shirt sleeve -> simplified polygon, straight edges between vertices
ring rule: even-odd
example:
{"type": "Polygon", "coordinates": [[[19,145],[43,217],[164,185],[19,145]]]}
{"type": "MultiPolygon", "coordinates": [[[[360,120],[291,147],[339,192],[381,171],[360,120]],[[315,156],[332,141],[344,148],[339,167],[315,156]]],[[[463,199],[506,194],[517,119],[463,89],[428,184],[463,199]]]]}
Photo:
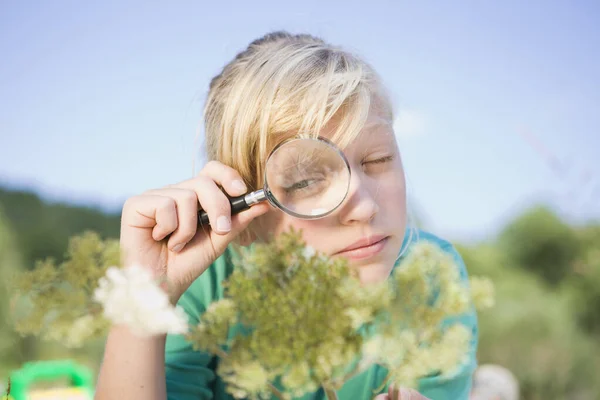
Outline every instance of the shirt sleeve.
{"type": "MultiPolygon", "coordinates": [[[[475,309],[471,308],[468,312],[458,316],[446,319],[443,324],[447,326],[460,323],[467,327],[472,333],[467,360],[450,376],[434,376],[421,379],[419,385],[419,392],[430,399],[435,400],[468,400],[472,385],[472,375],[477,366],[478,330],[478,321],[475,309]]],[[[469,280],[467,269],[463,259],[454,246],[450,243],[436,237],[435,240],[441,247],[455,258],[459,271],[461,280],[467,284],[469,280]]]]}
{"type": "MultiPolygon", "coordinates": [[[[214,392],[217,385],[215,372],[217,359],[213,355],[193,349],[191,343],[187,341],[183,335],[167,335],[165,354],[165,365],[167,396],[167,400],[211,400],[216,398],[214,392]]],[[[230,259],[226,254],[222,256],[199,277],[182,296],[178,303],[184,310],[188,317],[190,325],[197,325],[202,315],[209,304],[223,297],[223,289],[221,283],[231,271],[230,259]]]]}

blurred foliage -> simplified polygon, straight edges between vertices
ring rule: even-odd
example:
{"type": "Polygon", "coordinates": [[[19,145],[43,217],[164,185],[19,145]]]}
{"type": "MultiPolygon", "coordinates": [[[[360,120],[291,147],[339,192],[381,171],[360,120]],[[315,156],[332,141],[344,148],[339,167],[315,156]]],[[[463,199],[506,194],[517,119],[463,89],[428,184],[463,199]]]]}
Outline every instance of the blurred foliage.
{"type": "Polygon", "coordinates": [[[576,316],[579,323],[589,334],[594,335],[597,341],[600,341],[600,225],[584,227],[579,233],[579,239],[582,244],[582,250],[575,262],[573,268],[573,274],[570,278],[568,283],[570,287],[570,295],[572,302],[571,306],[576,316]]]}
{"type": "MultiPolygon", "coordinates": [[[[496,293],[496,306],[480,316],[480,339],[479,362],[500,364],[513,372],[520,382],[523,400],[572,400],[600,398],[600,387],[596,380],[600,364],[600,223],[573,227],[547,208],[536,207],[509,221],[497,239],[468,246],[456,244],[471,275],[488,275],[494,282],[496,293]]],[[[34,194],[0,189],[0,209],[4,209],[4,216],[0,215],[0,281],[5,285],[12,272],[21,268],[33,269],[36,260],[52,257],[61,263],[67,249],[69,237],[92,229],[105,238],[118,238],[119,214],[108,215],[94,209],[45,203],[34,194]]],[[[14,334],[10,324],[1,323],[0,329],[0,381],[12,369],[29,360],[59,358],[72,358],[97,371],[102,353],[102,345],[73,350],[52,343],[40,342],[14,334]]],[[[5,320],[9,305],[3,295],[7,292],[3,287],[0,291],[0,316],[5,320]]]]}
{"type": "Polygon", "coordinates": [[[558,215],[543,207],[534,207],[509,222],[496,241],[470,246],[456,246],[464,259],[470,274],[485,274],[494,281],[496,292],[496,307],[490,312],[480,314],[480,335],[479,364],[494,363],[507,368],[520,380],[522,399],[596,399],[600,397],[600,385],[596,379],[600,365],[600,224],[585,226],[571,226],[560,219],[558,215]]]}
{"type": "MultiPolygon", "coordinates": [[[[14,235],[10,230],[7,223],[1,208],[0,210],[0,370],[5,365],[9,363],[14,367],[11,361],[19,358],[18,343],[20,339],[18,334],[12,330],[4,327],[10,326],[10,284],[16,272],[22,269],[23,265],[18,252],[15,248],[14,241],[14,235]]],[[[0,376],[0,382],[4,381],[1,374],[0,376]]]]}
{"type": "MultiPolygon", "coordinates": [[[[480,364],[495,363],[507,368],[519,379],[523,399],[596,399],[600,391],[596,378],[597,371],[600,367],[600,340],[589,335],[577,325],[577,319],[572,307],[570,296],[572,288],[568,282],[559,288],[549,288],[538,276],[527,269],[521,269],[509,264],[509,258],[496,247],[488,245],[480,245],[469,248],[459,247],[471,274],[490,273],[496,289],[496,306],[490,312],[480,314],[480,335],[479,358],[480,364]]],[[[597,308],[589,312],[599,313],[597,308]]]]}
{"type": "Polygon", "coordinates": [[[119,241],[115,239],[102,240],[94,231],[85,231],[84,234],[71,237],[64,262],[58,264],[51,258],[36,261],[35,269],[21,272],[10,286],[11,291],[15,294],[11,297],[11,305],[15,329],[20,333],[38,336],[44,339],[58,341],[70,347],[81,347],[82,343],[88,343],[97,338],[104,338],[108,327],[108,322],[102,315],[102,307],[93,300],[93,292],[109,267],[120,265],[119,241]]]}
{"type": "Polygon", "coordinates": [[[572,266],[580,251],[581,244],[574,229],[562,221],[550,210],[544,207],[538,207],[529,211],[508,225],[501,234],[498,245],[516,265],[530,270],[550,284],[557,285],[570,275],[572,266]]]}
{"type": "Polygon", "coordinates": [[[103,238],[118,238],[120,229],[120,213],[108,214],[90,207],[76,207],[67,204],[55,203],[50,204],[41,200],[36,194],[22,191],[13,191],[0,188],[0,206],[5,210],[5,217],[14,235],[14,241],[25,267],[30,269],[34,267],[36,261],[50,257],[59,262],[63,261],[66,252],[70,237],[88,230],[93,230],[103,238]]]}
{"type": "Polygon", "coordinates": [[[0,188],[0,285],[0,319],[0,383],[7,376],[8,372],[19,367],[27,361],[36,360],[71,358],[96,371],[103,349],[103,343],[86,346],[80,349],[69,349],[54,342],[42,342],[31,336],[22,337],[14,331],[15,320],[10,319],[10,286],[13,274],[16,270],[23,269],[29,270],[35,267],[36,261],[51,258],[60,263],[65,259],[70,237],[92,229],[103,238],[118,238],[120,226],[120,217],[118,213],[108,214],[90,207],[77,207],[66,204],[51,204],[42,200],[34,193],[0,188]]]}

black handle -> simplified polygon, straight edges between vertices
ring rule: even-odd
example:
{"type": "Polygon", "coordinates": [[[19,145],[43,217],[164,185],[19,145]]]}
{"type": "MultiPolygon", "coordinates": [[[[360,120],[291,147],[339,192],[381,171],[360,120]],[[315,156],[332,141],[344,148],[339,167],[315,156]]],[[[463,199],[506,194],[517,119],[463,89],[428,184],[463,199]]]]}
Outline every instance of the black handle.
{"type": "MultiPolygon", "coordinates": [[[[246,195],[235,197],[230,197],[228,196],[231,207],[231,215],[235,215],[249,208],[250,208],[245,199],[246,195]]],[[[210,225],[208,214],[204,210],[200,210],[198,214],[198,221],[199,225],[210,225]]]]}

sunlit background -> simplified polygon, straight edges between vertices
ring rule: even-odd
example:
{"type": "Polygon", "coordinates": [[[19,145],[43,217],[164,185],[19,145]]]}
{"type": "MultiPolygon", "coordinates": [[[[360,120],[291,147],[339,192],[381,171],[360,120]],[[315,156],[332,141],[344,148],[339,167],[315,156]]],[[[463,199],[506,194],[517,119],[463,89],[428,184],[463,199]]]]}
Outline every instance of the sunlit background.
{"type": "MultiPolygon", "coordinates": [[[[362,55],[380,72],[396,103],[395,126],[408,177],[411,208],[419,225],[458,244],[471,272],[482,272],[498,279],[498,310],[482,321],[482,362],[497,362],[511,368],[522,382],[526,399],[596,399],[597,393],[588,379],[600,354],[600,317],[597,310],[581,318],[581,304],[600,304],[600,257],[598,253],[600,208],[600,3],[592,1],[457,1],[453,2],[363,1],[144,2],[4,1],[0,3],[0,201],[8,231],[13,231],[26,267],[45,255],[62,255],[67,237],[89,227],[110,235],[118,231],[118,214],[125,199],[142,191],[187,179],[203,166],[202,108],[210,79],[249,42],[272,30],[311,33],[362,55]],[[65,211],[72,207],[91,207],[105,214],[90,216],[93,211],[65,211]],[[73,220],[72,230],[64,227],[63,218],[73,220]],[[43,207],[30,195],[41,196],[43,207]]],[[[0,361],[0,378],[25,358],[15,355],[0,361]]],[[[35,344],[30,340],[21,345],[21,353],[35,344]]],[[[57,349],[39,354],[64,355],[57,349]]]]}

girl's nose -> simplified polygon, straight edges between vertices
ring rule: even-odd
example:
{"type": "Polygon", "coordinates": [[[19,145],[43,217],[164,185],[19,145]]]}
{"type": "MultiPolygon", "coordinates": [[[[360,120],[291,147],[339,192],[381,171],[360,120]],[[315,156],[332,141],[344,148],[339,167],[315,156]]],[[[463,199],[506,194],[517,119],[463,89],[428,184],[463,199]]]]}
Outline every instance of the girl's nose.
{"type": "Polygon", "coordinates": [[[370,182],[369,176],[368,178],[360,171],[352,171],[349,191],[345,201],[342,205],[339,216],[341,223],[347,225],[361,223],[367,223],[371,221],[379,211],[379,206],[376,199],[378,189],[376,181],[370,182]]]}

